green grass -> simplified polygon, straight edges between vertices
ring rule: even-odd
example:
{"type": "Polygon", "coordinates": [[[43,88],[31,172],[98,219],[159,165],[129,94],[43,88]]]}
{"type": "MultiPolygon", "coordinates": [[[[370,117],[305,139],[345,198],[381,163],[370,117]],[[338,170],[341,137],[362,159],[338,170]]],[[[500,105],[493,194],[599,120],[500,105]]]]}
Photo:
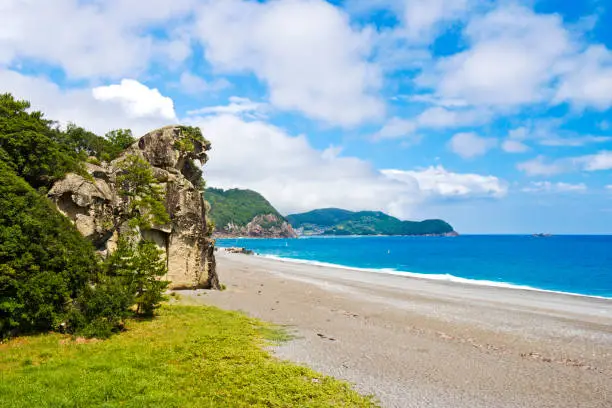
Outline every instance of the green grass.
{"type": "Polygon", "coordinates": [[[69,336],[54,334],[18,338],[0,346],[0,404],[3,408],[14,407],[287,407],[370,407],[375,406],[370,398],[358,395],[345,383],[316,373],[306,368],[274,359],[264,348],[271,342],[288,340],[287,334],[280,329],[236,313],[210,307],[194,306],[164,306],[160,312],[160,316],[150,321],[130,322],[127,331],[108,340],[81,344],[69,336]]]}

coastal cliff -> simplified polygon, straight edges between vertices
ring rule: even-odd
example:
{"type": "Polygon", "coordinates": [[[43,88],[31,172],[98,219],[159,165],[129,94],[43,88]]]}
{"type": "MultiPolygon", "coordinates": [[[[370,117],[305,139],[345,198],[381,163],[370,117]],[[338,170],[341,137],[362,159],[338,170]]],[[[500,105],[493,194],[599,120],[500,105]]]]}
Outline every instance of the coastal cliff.
{"type": "Polygon", "coordinates": [[[226,190],[214,188],[206,188],[206,199],[210,206],[210,217],[214,225],[214,236],[219,237],[246,237],[269,238],[294,238],[298,236],[288,221],[260,194],[251,190],[234,189],[226,190]]]}
{"type": "Polygon", "coordinates": [[[166,278],[170,282],[170,288],[219,288],[214,252],[214,242],[211,237],[201,185],[201,172],[194,162],[205,163],[208,159],[206,151],[210,150],[210,143],[200,137],[194,137],[192,128],[180,126],[169,126],[147,133],[114,160],[97,164],[86,163],[87,174],[82,175],[71,173],[53,185],[48,195],[63,214],[73,221],[80,233],[91,241],[101,255],[108,255],[116,249],[119,238],[123,233],[136,234],[143,238],[154,242],[164,253],[168,271],[166,278]],[[152,224],[146,228],[132,224],[130,218],[136,200],[144,200],[135,190],[125,192],[125,175],[130,172],[137,179],[138,173],[126,167],[126,163],[135,163],[152,173],[154,179],[151,187],[160,193],[166,211],[169,217],[163,225],[152,224]]]}

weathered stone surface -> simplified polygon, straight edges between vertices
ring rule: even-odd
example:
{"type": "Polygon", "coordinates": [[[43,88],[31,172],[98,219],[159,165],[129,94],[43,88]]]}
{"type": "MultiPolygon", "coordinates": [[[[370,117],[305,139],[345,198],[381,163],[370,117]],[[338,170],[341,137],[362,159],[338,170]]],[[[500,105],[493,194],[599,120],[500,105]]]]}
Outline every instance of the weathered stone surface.
{"type": "Polygon", "coordinates": [[[296,238],[297,234],[288,222],[274,214],[264,214],[255,216],[246,226],[241,226],[230,223],[223,228],[223,230],[215,233],[216,237],[245,237],[268,238],[296,238]]]}
{"type": "Polygon", "coordinates": [[[105,255],[114,251],[120,235],[128,230],[127,221],[123,216],[127,201],[119,195],[116,180],[120,163],[126,155],[135,154],[147,160],[152,166],[154,177],[165,192],[165,204],[171,220],[170,225],[156,226],[149,230],[139,231],[143,238],[154,242],[165,253],[168,269],[167,279],[171,282],[170,288],[219,288],[214,252],[214,241],[210,238],[206,220],[206,208],[202,194],[194,185],[196,175],[189,165],[190,159],[205,163],[207,159],[206,151],[211,147],[207,144],[195,143],[193,151],[182,152],[174,146],[182,135],[180,126],[169,126],[147,133],[131,146],[118,158],[109,164],[97,165],[87,164],[86,168],[91,177],[87,178],[74,174],[69,174],[53,186],[48,195],[55,202],[59,210],[74,222],[78,230],[95,244],[99,252],[105,255]]]}

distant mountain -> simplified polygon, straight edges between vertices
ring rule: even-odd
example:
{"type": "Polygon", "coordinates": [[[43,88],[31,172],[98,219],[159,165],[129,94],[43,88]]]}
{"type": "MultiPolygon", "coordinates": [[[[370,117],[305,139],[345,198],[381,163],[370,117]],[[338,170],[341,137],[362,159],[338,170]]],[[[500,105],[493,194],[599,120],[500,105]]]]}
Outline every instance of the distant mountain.
{"type": "Polygon", "coordinates": [[[295,237],[296,235],[291,226],[283,216],[260,194],[251,190],[234,189],[226,190],[214,188],[207,188],[204,195],[205,199],[210,205],[211,209],[208,217],[215,223],[215,235],[220,236],[278,237],[295,237]]]}
{"type": "Polygon", "coordinates": [[[287,219],[298,234],[303,235],[457,235],[452,226],[442,220],[427,220],[418,222],[410,221],[403,221],[378,211],[365,211],[355,212],[334,208],[315,210],[300,214],[289,215],[287,219]]]}

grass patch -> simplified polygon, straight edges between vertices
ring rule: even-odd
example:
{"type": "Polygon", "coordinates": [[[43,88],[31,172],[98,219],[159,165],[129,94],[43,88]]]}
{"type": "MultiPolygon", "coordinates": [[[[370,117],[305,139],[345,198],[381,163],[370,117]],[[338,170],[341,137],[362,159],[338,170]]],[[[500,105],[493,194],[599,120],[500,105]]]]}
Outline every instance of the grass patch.
{"type": "Polygon", "coordinates": [[[376,406],[369,397],[360,396],[345,383],[316,373],[309,369],[275,359],[262,348],[271,341],[283,341],[289,338],[284,331],[240,314],[202,306],[164,306],[158,318],[149,321],[129,322],[127,331],[104,341],[85,341],[58,334],[51,334],[18,338],[0,345],[0,399],[2,407],[213,407],[371,407],[376,406]]]}

